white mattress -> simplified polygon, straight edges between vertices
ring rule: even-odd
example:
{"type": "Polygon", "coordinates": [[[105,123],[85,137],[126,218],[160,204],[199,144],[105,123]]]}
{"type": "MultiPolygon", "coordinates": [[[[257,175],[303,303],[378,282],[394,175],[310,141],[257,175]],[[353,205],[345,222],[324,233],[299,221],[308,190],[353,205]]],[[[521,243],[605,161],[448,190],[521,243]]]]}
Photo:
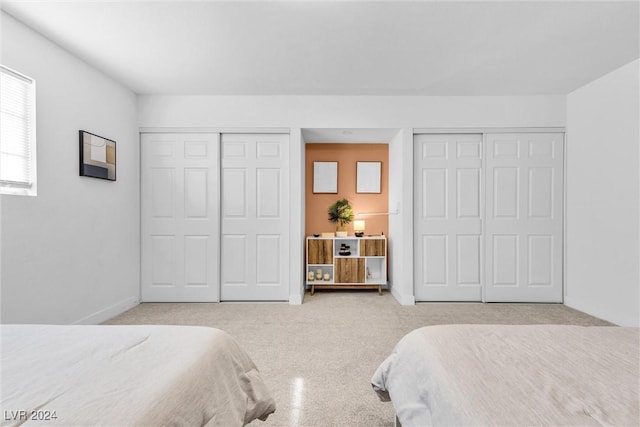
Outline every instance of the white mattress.
{"type": "Polygon", "coordinates": [[[567,326],[444,325],[424,327],[409,333],[397,345],[390,356],[379,366],[372,379],[372,384],[382,401],[391,399],[399,421],[403,426],[450,425],[565,425],[586,426],[601,425],[640,426],[639,381],[640,347],[639,328],[567,326]]]}
{"type": "Polygon", "coordinates": [[[138,425],[210,425],[239,426],[258,418],[265,418],[275,410],[275,404],[252,361],[231,336],[218,329],[199,327],[161,326],[81,326],[1,325],[1,390],[0,403],[3,425],[127,426],[138,425]]]}

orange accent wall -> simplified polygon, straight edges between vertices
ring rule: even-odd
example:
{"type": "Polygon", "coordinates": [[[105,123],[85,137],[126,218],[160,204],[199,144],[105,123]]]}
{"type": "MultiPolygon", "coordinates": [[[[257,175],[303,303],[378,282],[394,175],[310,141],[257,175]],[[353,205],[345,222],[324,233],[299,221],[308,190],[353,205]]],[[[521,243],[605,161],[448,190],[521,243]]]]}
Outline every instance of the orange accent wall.
{"type": "MultiPolygon", "coordinates": [[[[327,143],[308,143],[305,149],[305,210],[306,214],[305,225],[305,232],[307,236],[314,233],[329,232],[335,232],[336,225],[328,221],[327,211],[330,205],[339,199],[345,198],[349,200],[355,213],[362,212],[388,212],[388,169],[389,149],[388,144],[365,144],[327,143]],[[338,194],[313,194],[313,161],[338,161],[338,194]],[[368,194],[356,193],[356,165],[358,161],[381,161],[381,194],[368,194]]],[[[388,215],[354,217],[365,221],[365,234],[379,235],[383,232],[388,237],[388,215]]],[[[353,222],[348,227],[348,234],[353,236],[353,222]]]]}

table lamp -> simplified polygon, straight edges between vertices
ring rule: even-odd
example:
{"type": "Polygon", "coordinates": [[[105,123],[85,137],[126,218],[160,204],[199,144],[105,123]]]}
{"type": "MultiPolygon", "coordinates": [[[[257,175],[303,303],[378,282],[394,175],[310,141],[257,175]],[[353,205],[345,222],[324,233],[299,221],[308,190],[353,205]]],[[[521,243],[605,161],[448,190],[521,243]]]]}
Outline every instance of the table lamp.
{"type": "Polygon", "coordinates": [[[353,224],[354,233],[356,237],[363,237],[364,235],[365,225],[365,221],[363,220],[356,220],[353,222],[354,226],[353,224]]]}

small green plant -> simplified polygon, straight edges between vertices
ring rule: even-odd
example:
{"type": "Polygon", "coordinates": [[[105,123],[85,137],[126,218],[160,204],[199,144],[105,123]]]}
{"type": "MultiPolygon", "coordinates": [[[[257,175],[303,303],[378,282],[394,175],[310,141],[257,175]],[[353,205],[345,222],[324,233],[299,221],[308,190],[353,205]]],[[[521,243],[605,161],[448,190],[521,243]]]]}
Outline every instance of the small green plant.
{"type": "Polygon", "coordinates": [[[339,223],[342,228],[354,220],[354,215],[352,207],[347,199],[340,199],[328,208],[328,221],[335,223],[339,223]]]}

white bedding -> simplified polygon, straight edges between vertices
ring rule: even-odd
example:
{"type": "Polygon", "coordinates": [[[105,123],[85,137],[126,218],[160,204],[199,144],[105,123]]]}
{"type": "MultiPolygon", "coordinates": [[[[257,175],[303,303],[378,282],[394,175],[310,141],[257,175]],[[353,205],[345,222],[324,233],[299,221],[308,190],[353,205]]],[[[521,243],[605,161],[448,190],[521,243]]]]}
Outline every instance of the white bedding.
{"type": "Polygon", "coordinates": [[[2,425],[50,425],[83,426],[105,425],[118,426],[151,425],[199,426],[203,425],[238,426],[257,418],[265,418],[275,410],[275,404],[252,361],[231,336],[217,329],[201,327],[167,326],[62,326],[37,325],[1,325],[1,392],[0,401],[2,425]]]}
{"type": "Polygon", "coordinates": [[[403,426],[450,425],[511,425],[595,426],[601,425],[640,426],[639,381],[640,347],[639,328],[562,326],[558,325],[513,326],[499,325],[443,325],[420,328],[406,335],[396,346],[392,353],[377,369],[371,383],[382,401],[391,399],[398,419],[403,426]]]}

